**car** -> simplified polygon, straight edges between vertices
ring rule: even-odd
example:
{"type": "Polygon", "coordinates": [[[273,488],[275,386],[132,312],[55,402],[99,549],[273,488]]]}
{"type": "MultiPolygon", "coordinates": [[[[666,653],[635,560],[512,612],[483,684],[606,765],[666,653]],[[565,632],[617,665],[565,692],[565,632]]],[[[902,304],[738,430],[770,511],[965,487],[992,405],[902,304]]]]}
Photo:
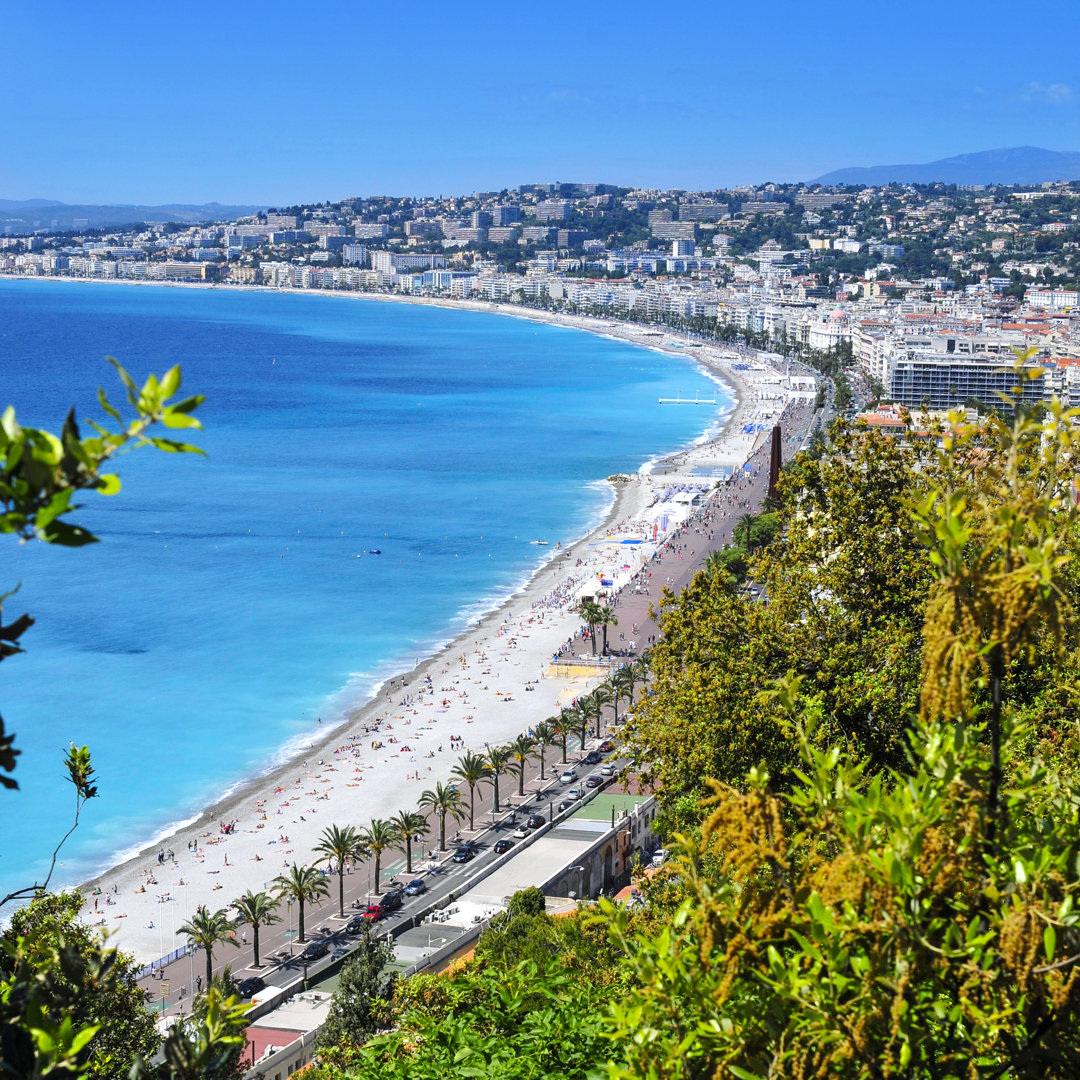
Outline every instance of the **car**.
{"type": "Polygon", "coordinates": [[[560,783],[565,784],[572,783],[577,778],[576,773],[572,770],[566,770],[559,776],[560,783]]]}
{"type": "Polygon", "coordinates": [[[381,902],[386,911],[392,911],[401,908],[404,898],[404,890],[401,889],[385,892],[381,902]]]}
{"type": "Polygon", "coordinates": [[[380,903],[368,905],[363,913],[362,918],[369,922],[373,922],[379,920],[387,914],[385,907],[380,903]]]}
{"type": "Polygon", "coordinates": [[[416,896],[425,892],[427,887],[425,881],[419,877],[409,882],[405,887],[403,891],[406,896],[416,896]]]}
{"type": "Polygon", "coordinates": [[[576,787],[571,788],[566,791],[566,796],[568,800],[574,801],[579,800],[582,796],[582,792],[581,788],[574,786],[576,787]]]}
{"type": "Polygon", "coordinates": [[[459,846],[452,856],[453,863],[464,863],[470,861],[475,857],[476,852],[472,845],[467,844],[459,846]]]}
{"type": "Polygon", "coordinates": [[[572,800],[564,799],[558,805],[556,809],[559,812],[565,811],[574,805],[574,802],[572,800]]]}
{"type": "Polygon", "coordinates": [[[308,962],[319,959],[324,956],[330,951],[330,947],[328,943],[324,941],[312,941],[307,944],[301,954],[301,959],[308,962]]]}
{"type": "Polygon", "coordinates": [[[262,978],[257,976],[253,976],[245,979],[240,982],[237,988],[241,998],[247,999],[252,997],[261,990],[265,988],[266,984],[262,978]]]}
{"type": "Polygon", "coordinates": [[[610,741],[606,741],[600,744],[598,749],[601,754],[611,753],[615,748],[615,744],[610,741]]]}
{"type": "Polygon", "coordinates": [[[607,777],[614,776],[617,770],[613,764],[605,764],[600,771],[601,775],[607,777]]]}
{"type": "Polygon", "coordinates": [[[332,952],[332,960],[342,959],[349,951],[347,947],[339,944],[332,952]]]}
{"type": "Polygon", "coordinates": [[[543,814],[536,813],[529,816],[526,823],[529,829],[538,829],[547,824],[547,820],[543,814]]]}
{"type": "Polygon", "coordinates": [[[592,750],[587,753],[583,760],[584,764],[591,765],[595,765],[599,763],[601,759],[600,753],[596,750],[592,750]]]}
{"type": "Polygon", "coordinates": [[[511,849],[514,845],[513,840],[508,838],[503,838],[496,842],[493,849],[496,854],[502,854],[511,849]]]}
{"type": "Polygon", "coordinates": [[[344,932],[350,935],[360,933],[365,923],[365,916],[361,914],[357,914],[350,919],[344,928],[344,932]]]}
{"type": "Polygon", "coordinates": [[[519,825],[512,835],[514,839],[526,839],[529,835],[529,829],[524,825],[519,825]]]}
{"type": "Polygon", "coordinates": [[[599,775],[592,775],[587,778],[585,782],[586,788],[593,789],[600,787],[604,783],[604,778],[599,775]]]}

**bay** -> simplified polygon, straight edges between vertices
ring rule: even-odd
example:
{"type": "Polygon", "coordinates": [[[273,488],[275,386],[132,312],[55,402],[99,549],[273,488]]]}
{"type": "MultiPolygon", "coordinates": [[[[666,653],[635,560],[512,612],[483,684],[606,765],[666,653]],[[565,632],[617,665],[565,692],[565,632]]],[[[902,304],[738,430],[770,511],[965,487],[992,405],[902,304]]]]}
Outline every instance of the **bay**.
{"type": "Polygon", "coordinates": [[[6,826],[0,852],[2,892],[40,877],[75,808],[60,761],[68,742],[91,746],[101,788],[66,847],[54,884],[78,881],[204,808],[230,788],[271,767],[360,702],[389,674],[409,668],[526,581],[548,551],[530,540],[569,541],[599,521],[611,501],[604,476],[629,471],[702,435],[703,410],[657,408],[659,396],[711,394],[715,385],[688,361],[574,329],[486,313],[297,293],[0,281],[0,396],[26,424],[57,429],[69,404],[80,419],[100,416],[95,387],[123,398],[106,355],[115,356],[138,380],[180,362],[186,391],[206,395],[197,441],[207,457],[163,455],[143,449],[120,462],[123,491],[111,499],[88,493],[75,517],[103,542],[77,551],[4,541],[0,591],[22,584],[3,612],[8,622],[25,609],[38,621],[22,640],[27,652],[0,667],[0,709],[21,750],[18,793],[0,794],[6,826]]]}

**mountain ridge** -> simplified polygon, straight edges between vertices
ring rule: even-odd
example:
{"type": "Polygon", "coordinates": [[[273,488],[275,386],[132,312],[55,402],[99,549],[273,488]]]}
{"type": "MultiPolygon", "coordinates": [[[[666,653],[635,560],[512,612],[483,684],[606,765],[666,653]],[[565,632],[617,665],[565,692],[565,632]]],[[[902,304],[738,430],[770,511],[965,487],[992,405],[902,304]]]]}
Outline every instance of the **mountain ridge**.
{"type": "Polygon", "coordinates": [[[0,199],[0,231],[21,233],[43,228],[59,231],[144,224],[163,224],[170,221],[187,224],[209,221],[227,221],[265,210],[267,206],[222,204],[218,203],[145,205],[141,204],[69,204],[47,199],[36,198],[25,200],[0,199]]]}
{"type": "Polygon", "coordinates": [[[842,168],[820,176],[809,182],[826,186],[851,185],[879,186],[890,183],[943,183],[980,185],[999,184],[1035,184],[1058,180],[1080,180],[1080,152],[1047,150],[1039,147],[1023,146],[968,153],[925,163],[842,168]]]}

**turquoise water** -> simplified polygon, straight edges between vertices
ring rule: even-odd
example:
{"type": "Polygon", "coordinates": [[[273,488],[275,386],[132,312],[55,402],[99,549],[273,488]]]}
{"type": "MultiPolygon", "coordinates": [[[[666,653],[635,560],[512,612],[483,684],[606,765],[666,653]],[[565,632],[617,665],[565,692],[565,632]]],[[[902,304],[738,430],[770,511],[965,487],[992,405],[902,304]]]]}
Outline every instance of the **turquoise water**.
{"type": "Polygon", "coordinates": [[[206,395],[198,441],[207,458],[139,452],[122,460],[123,491],[112,500],[88,493],[76,518],[103,541],[76,551],[0,539],[0,592],[21,581],[21,592],[4,606],[6,621],[27,610],[38,620],[22,641],[28,652],[0,665],[0,710],[18,737],[20,793],[0,794],[7,826],[0,848],[0,891],[41,875],[52,847],[69,823],[73,798],[60,773],[62,751],[70,741],[91,745],[102,789],[67,848],[58,881],[76,881],[210,804],[221,792],[263,770],[370,694],[380,680],[431,652],[529,577],[544,556],[530,539],[575,539],[604,514],[611,494],[598,478],[628,470],[702,435],[703,411],[657,408],[657,397],[711,392],[713,384],[687,361],[582,332],[484,313],[358,301],[318,295],[0,281],[0,407],[11,402],[24,423],[57,429],[69,404],[81,418],[98,416],[96,386],[122,397],[106,355],[114,355],[138,379],[181,362],[186,390],[206,395]]]}

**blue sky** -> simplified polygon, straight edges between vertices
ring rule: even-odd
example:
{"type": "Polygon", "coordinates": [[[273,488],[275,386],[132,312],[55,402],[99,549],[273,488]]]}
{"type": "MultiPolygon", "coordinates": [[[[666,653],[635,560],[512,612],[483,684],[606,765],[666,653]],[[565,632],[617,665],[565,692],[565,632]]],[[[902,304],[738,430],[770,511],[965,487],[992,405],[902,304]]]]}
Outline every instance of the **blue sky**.
{"type": "Polygon", "coordinates": [[[274,205],[373,194],[452,194],[551,180],[597,181],[692,189],[812,177],[843,166],[926,161],[955,154],[1022,144],[1080,151],[1080,5],[1066,4],[1038,10],[1006,3],[776,4],[534,3],[351,3],[287,4],[269,0],[85,3],[9,0],[4,15],[3,104],[0,108],[0,198],[46,197],[68,202],[238,202],[274,205]]]}

